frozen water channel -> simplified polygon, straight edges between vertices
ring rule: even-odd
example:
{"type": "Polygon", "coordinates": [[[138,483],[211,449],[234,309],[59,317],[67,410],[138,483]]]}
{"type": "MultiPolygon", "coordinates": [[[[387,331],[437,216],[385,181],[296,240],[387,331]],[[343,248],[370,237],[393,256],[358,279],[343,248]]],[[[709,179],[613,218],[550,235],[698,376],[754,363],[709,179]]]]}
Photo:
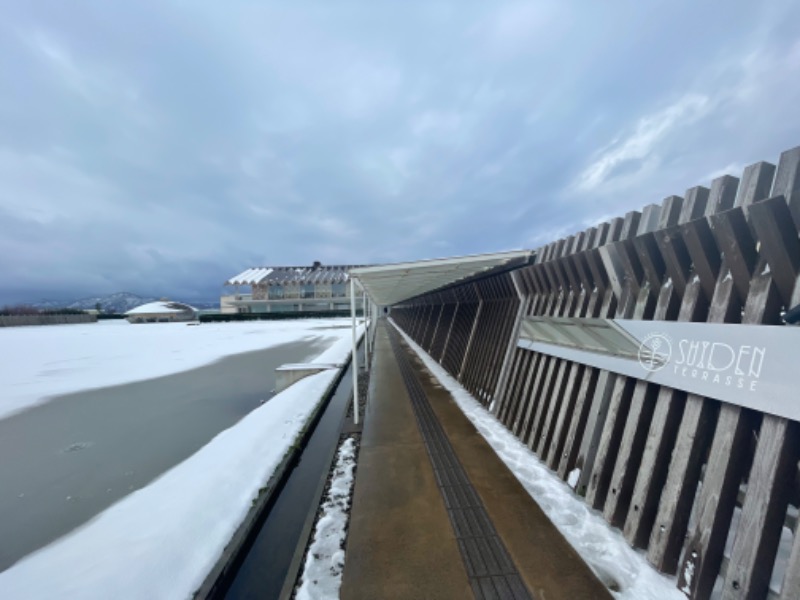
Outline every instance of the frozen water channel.
{"type": "Polygon", "coordinates": [[[76,393],[0,421],[0,536],[0,570],[7,568],[16,560],[76,527],[132,491],[140,488],[169,468],[190,456],[221,431],[231,426],[270,396],[269,391],[275,388],[274,369],[285,362],[303,361],[320,352],[320,346],[312,342],[298,342],[226,358],[216,363],[186,372],[140,382],[76,393]]]}
{"type": "MultiPolygon", "coordinates": [[[[87,334],[105,344],[109,331],[119,338],[113,348],[95,348],[96,357],[81,376],[85,387],[92,387],[92,363],[97,370],[124,369],[124,362],[137,360],[136,356],[126,356],[124,350],[109,360],[118,345],[125,348],[127,335],[165,338],[162,347],[155,346],[138,360],[169,370],[158,353],[174,353],[171,345],[194,342],[196,347],[185,347],[182,361],[171,366],[175,371],[221,334],[228,341],[215,351],[229,353],[259,345],[265,349],[233,354],[199,368],[139,381],[49,397],[46,402],[31,397],[23,409],[0,421],[0,572],[8,568],[19,559],[71,531],[132,492],[143,487],[169,469],[194,454],[220,432],[232,426],[270,397],[275,385],[274,369],[285,362],[302,362],[318,355],[336,339],[318,323],[292,327],[271,323],[245,328],[233,323],[228,330],[217,326],[200,333],[203,326],[181,330],[174,326],[111,326],[51,327],[30,331],[0,332],[0,342],[31,337],[45,339],[50,329],[54,339],[62,339],[61,354],[66,362],[74,352],[91,357],[91,341],[82,338],[87,334]],[[62,342],[71,335],[82,343],[80,348],[62,342]],[[237,334],[244,342],[236,343],[237,334]]],[[[26,372],[4,373],[3,401],[15,402],[14,392],[30,386],[23,373],[38,373],[28,363],[26,372]]],[[[17,354],[27,355],[27,362],[36,361],[38,356],[22,341],[17,354]]],[[[62,383],[65,388],[76,385],[65,372],[62,383]]],[[[46,384],[54,391],[59,387],[58,376],[46,384]]],[[[194,356],[195,361],[215,360],[207,351],[202,357],[194,356]]],[[[37,360],[51,360],[52,349],[37,360]]],[[[146,375],[139,364],[130,370],[146,375]]],[[[124,380],[130,376],[120,372],[115,376],[124,380]]],[[[110,377],[106,372],[96,380],[110,377]]]]}

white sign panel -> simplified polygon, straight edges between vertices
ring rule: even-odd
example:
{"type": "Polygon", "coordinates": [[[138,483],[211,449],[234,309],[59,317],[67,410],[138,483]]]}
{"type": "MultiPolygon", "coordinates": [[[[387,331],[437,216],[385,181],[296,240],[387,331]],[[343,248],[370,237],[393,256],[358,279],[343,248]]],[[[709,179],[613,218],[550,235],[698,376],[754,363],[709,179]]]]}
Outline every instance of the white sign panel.
{"type": "Polygon", "coordinates": [[[608,320],[609,325],[622,331],[638,344],[638,356],[593,351],[545,342],[523,334],[517,342],[520,347],[570,360],[617,373],[794,420],[800,421],[800,327],[695,323],[658,321],[608,320]]]}

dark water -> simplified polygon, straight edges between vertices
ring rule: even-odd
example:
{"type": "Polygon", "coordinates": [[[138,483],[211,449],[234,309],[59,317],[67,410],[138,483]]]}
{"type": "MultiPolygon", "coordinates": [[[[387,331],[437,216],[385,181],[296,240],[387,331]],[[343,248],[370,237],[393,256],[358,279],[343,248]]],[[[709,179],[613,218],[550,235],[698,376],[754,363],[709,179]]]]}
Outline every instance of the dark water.
{"type": "Polygon", "coordinates": [[[263,350],[235,355],[197,369],[144,381],[67,395],[0,421],[0,572],[22,557],[72,530],[132,491],[142,487],[167,470],[195,453],[218,433],[233,425],[271,395],[275,385],[275,368],[285,363],[302,362],[318,354],[325,346],[319,342],[295,342],[263,350]]]}
{"type": "MultiPolygon", "coordinates": [[[[352,395],[352,370],[348,367],[293,470],[280,494],[269,512],[244,560],[236,573],[232,582],[222,595],[226,600],[269,599],[278,598],[286,577],[307,516],[312,508],[315,493],[321,478],[327,475],[328,461],[333,447],[337,444],[346,406],[352,395]]],[[[363,362],[363,350],[358,359],[363,362]]]]}

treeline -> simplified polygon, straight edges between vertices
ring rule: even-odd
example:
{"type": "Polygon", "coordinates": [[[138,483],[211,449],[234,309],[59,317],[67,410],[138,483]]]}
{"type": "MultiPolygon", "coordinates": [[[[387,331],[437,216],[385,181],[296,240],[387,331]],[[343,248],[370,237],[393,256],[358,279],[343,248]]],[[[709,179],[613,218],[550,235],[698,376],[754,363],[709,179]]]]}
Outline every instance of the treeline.
{"type": "Polygon", "coordinates": [[[29,316],[52,315],[78,315],[87,314],[83,310],[67,308],[45,309],[41,309],[27,305],[18,305],[16,306],[5,306],[0,309],[0,316],[29,316]]]}

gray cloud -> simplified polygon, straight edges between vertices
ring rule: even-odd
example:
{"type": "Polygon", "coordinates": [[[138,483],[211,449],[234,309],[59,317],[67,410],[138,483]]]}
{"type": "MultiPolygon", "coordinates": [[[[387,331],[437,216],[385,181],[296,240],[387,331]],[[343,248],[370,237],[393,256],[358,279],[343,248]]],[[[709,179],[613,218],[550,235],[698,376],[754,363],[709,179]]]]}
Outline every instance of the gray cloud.
{"type": "Polygon", "coordinates": [[[553,1],[496,4],[441,2],[402,5],[238,2],[8,3],[0,28],[0,273],[0,302],[129,290],[158,296],[213,297],[226,277],[252,264],[391,261],[536,246],[602,219],[651,203],[756,160],[777,158],[778,151],[800,144],[800,35],[796,30],[800,7],[787,0],[757,6],[747,2],[636,4],[614,2],[575,7],[553,1]]]}

